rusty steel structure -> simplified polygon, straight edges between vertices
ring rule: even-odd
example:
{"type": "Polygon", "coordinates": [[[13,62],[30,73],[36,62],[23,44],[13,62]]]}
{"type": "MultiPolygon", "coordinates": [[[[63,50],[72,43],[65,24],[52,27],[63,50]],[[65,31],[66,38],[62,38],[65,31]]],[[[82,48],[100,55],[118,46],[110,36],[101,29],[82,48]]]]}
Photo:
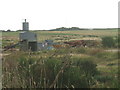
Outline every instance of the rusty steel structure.
{"type": "Polygon", "coordinates": [[[87,47],[93,47],[100,46],[100,42],[95,40],[75,40],[77,41],[72,41],[64,42],[64,44],[66,44],[72,47],[82,47],[80,46],[87,47]]]}
{"type": "Polygon", "coordinates": [[[64,42],[64,43],[69,45],[73,47],[80,46],[84,46],[85,48],[86,44],[84,40],[76,40],[78,41],[74,41],[64,42]]]}

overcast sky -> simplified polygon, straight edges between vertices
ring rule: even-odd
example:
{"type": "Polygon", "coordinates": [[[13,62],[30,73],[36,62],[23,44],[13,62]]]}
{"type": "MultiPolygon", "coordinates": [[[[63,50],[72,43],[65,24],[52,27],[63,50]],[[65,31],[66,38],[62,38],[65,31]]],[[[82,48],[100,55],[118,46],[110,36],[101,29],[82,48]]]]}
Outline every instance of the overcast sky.
{"type": "Polygon", "coordinates": [[[17,30],[22,29],[22,23],[26,18],[30,25],[30,30],[37,30],[48,29],[52,29],[60,27],[71,27],[90,28],[117,28],[118,26],[118,1],[120,0],[0,0],[0,30],[8,30],[6,29],[17,30]]]}

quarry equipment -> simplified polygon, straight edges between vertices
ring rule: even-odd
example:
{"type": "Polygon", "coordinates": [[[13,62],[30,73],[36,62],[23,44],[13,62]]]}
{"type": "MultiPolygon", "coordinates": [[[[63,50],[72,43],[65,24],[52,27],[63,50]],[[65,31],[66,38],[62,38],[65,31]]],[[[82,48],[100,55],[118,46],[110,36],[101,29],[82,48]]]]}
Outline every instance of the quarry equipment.
{"type": "Polygon", "coordinates": [[[33,51],[48,50],[52,50],[53,48],[58,49],[62,48],[66,48],[70,46],[71,47],[79,47],[83,46],[84,47],[89,46],[87,47],[94,46],[95,46],[99,44],[100,45],[98,42],[90,40],[78,40],[65,42],[61,44],[59,43],[53,43],[53,40],[45,40],[44,42],[38,43],[37,40],[37,34],[30,31],[29,30],[29,22],[26,22],[26,18],[25,21],[21,24],[23,25],[22,28],[23,28],[22,32],[19,33],[19,42],[15,44],[6,46],[5,48],[4,46],[4,51],[8,50],[12,48],[14,48],[19,45],[20,49],[18,50],[25,51],[33,51]]]}
{"type": "Polygon", "coordinates": [[[6,51],[10,49],[14,48],[19,45],[19,41],[18,43],[6,46],[5,46],[3,51],[6,51]]]}
{"type": "Polygon", "coordinates": [[[21,32],[19,35],[19,37],[20,41],[19,39],[20,43],[20,50],[24,51],[29,50],[33,51],[37,51],[37,35],[34,33],[28,31],[26,32],[21,32]]]}
{"type": "Polygon", "coordinates": [[[25,51],[31,50],[32,51],[37,51],[37,34],[34,33],[29,31],[29,24],[30,23],[26,22],[26,18],[24,23],[23,21],[23,31],[25,32],[21,32],[19,35],[20,49],[20,50],[25,51]]]}
{"type": "Polygon", "coordinates": [[[77,47],[75,46],[79,47],[83,46],[84,47],[93,47],[100,46],[100,42],[96,40],[74,40],[76,41],[71,41],[65,42],[63,43],[67,44],[72,47],[77,47]]]}
{"type": "Polygon", "coordinates": [[[84,46],[85,48],[86,44],[84,40],[78,40],[74,41],[64,42],[64,43],[69,45],[73,47],[80,46],[84,46]]]}
{"type": "Polygon", "coordinates": [[[24,31],[28,31],[29,29],[29,22],[26,22],[26,18],[24,23],[23,21],[23,26],[22,26],[24,31]]]}

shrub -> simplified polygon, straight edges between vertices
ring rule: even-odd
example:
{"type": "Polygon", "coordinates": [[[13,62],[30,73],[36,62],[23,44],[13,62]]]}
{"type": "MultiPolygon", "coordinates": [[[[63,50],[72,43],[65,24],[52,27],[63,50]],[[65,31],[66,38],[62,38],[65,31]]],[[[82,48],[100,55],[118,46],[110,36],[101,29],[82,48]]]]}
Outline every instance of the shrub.
{"type": "Polygon", "coordinates": [[[117,34],[119,35],[115,37],[115,47],[120,48],[120,34],[117,34]]]}
{"type": "Polygon", "coordinates": [[[91,59],[93,58],[88,58],[90,57],[86,58],[80,58],[76,60],[75,59],[75,63],[74,61],[73,64],[80,68],[81,75],[84,76],[85,80],[87,83],[88,87],[90,87],[90,86],[95,84],[93,77],[96,75],[100,74],[99,73],[96,67],[97,65],[94,63],[93,62],[91,59]]]}
{"type": "Polygon", "coordinates": [[[73,86],[76,88],[89,88],[89,87],[86,77],[84,76],[83,75],[80,69],[81,68],[75,67],[70,67],[66,69],[65,68],[64,74],[63,72],[61,79],[62,77],[62,81],[60,82],[62,82],[64,87],[68,86],[66,87],[71,88],[73,86]]]}
{"type": "Polygon", "coordinates": [[[95,76],[96,80],[103,83],[113,80],[113,77],[112,76],[108,76],[99,75],[95,76]]]}
{"type": "Polygon", "coordinates": [[[110,48],[115,46],[115,39],[114,41],[113,37],[103,37],[102,39],[102,43],[104,47],[109,47],[110,48]]]}
{"type": "Polygon", "coordinates": [[[52,59],[48,59],[45,61],[45,65],[46,73],[48,73],[47,77],[45,78],[49,80],[49,83],[52,83],[55,78],[55,77],[61,68],[62,64],[60,60],[56,58],[50,58],[52,59]]]}
{"type": "Polygon", "coordinates": [[[86,53],[86,49],[81,47],[76,49],[76,53],[86,53]]]}
{"type": "MultiPolygon", "coordinates": [[[[19,77],[17,78],[22,78],[20,79],[24,80],[24,83],[26,87],[32,87],[33,82],[37,83],[36,84],[36,85],[40,83],[41,79],[41,74],[40,76],[41,72],[41,69],[43,69],[42,65],[40,64],[39,63],[35,58],[32,58],[28,57],[30,58],[22,57],[19,59],[18,60],[19,64],[18,65],[18,71],[19,77]]],[[[23,83],[23,81],[20,82],[23,83]]]]}
{"type": "Polygon", "coordinates": [[[94,49],[89,49],[87,50],[87,54],[94,56],[98,53],[103,52],[103,50],[99,48],[92,48],[94,49]]]}
{"type": "Polygon", "coordinates": [[[98,59],[99,58],[106,60],[111,60],[118,59],[118,54],[117,53],[109,52],[100,52],[95,55],[98,59]]]}
{"type": "Polygon", "coordinates": [[[97,74],[98,72],[96,66],[98,66],[94,63],[92,62],[94,61],[89,60],[86,58],[87,59],[80,60],[78,63],[78,65],[83,73],[84,73],[86,77],[89,76],[93,76],[97,74]]]}

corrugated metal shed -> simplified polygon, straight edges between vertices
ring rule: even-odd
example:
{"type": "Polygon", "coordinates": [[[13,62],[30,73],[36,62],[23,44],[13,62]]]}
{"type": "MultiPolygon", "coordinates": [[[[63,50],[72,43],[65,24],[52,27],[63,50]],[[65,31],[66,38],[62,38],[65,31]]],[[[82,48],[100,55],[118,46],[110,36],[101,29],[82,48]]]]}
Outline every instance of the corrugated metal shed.
{"type": "Polygon", "coordinates": [[[20,50],[26,51],[29,50],[33,51],[37,51],[37,34],[27,31],[28,32],[22,32],[19,34],[20,44],[20,50]]]}
{"type": "Polygon", "coordinates": [[[21,42],[23,40],[32,41],[37,41],[37,34],[30,32],[21,32],[19,36],[21,42]]]}

